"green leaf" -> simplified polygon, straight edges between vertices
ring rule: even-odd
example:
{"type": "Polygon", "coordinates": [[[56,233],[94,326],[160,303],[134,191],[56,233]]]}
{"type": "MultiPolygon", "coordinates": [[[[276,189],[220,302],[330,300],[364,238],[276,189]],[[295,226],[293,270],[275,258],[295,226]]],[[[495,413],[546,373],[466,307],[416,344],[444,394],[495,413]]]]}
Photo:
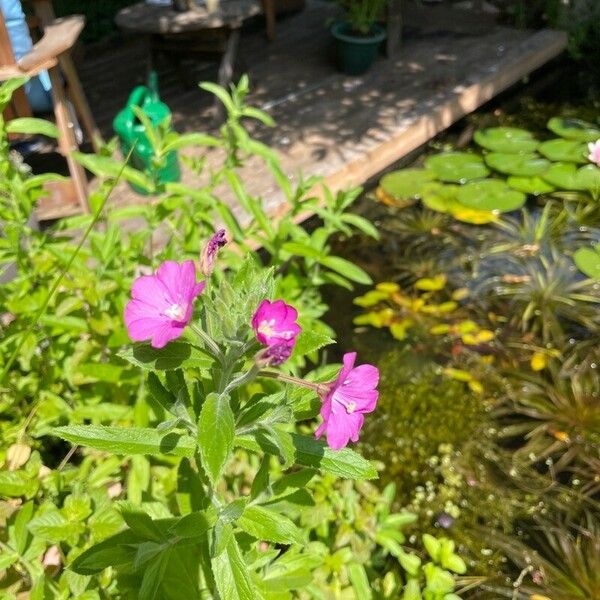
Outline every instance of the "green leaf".
{"type": "Polygon", "coordinates": [[[161,543],[160,542],[164,541],[162,533],[153,521],[150,516],[136,507],[131,505],[124,505],[121,509],[121,513],[126,523],[132,532],[142,539],[161,543]]]}
{"type": "Polygon", "coordinates": [[[194,538],[202,538],[214,525],[217,519],[216,510],[210,506],[207,510],[194,512],[187,515],[178,520],[176,524],[172,527],[171,532],[175,535],[183,539],[194,538]]]}
{"type": "Polygon", "coordinates": [[[507,178],[507,183],[509,187],[517,191],[527,194],[537,195],[546,194],[552,192],[555,188],[547,182],[541,177],[538,176],[534,177],[521,177],[511,176],[507,178]]]}
{"type": "Polygon", "coordinates": [[[376,470],[370,462],[351,449],[332,450],[323,442],[314,438],[292,433],[291,437],[296,451],[295,461],[301,465],[320,469],[343,478],[354,479],[374,479],[378,477],[376,470]]]}
{"type": "Polygon", "coordinates": [[[383,191],[394,200],[403,201],[421,198],[424,185],[434,179],[434,175],[431,171],[424,169],[402,169],[387,174],[380,180],[379,184],[383,191]]]}
{"type": "Polygon", "coordinates": [[[118,177],[123,168],[121,177],[128,182],[150,192],[154,190],[154,186],[151,180],[142,172],[128,166],[123,167],[123,162],[109,157],[93,154],[85,154],[78,152],[73,152],[72,155],[79,163],[96,176],[114,178],[118,177]]]}
{"type": "Polygon", "coordinates": [[[214,486],[218,482],[232,449],[235,431],[235,419],[229,403],[229,396],[210,393],[203,403],[198,424],[198,444],[203,468],[214,486]]]}
{"type": "Polygon", "coordinates": [[[460,152],[449,152],[431,156],[425,162],[425,167],[434,173],[436,177],[442,181],[447,182],[465,183],[465,182],[485,177],[490,173],[485,165],[483,159],[476,154],[460,152]]]}
{"type": "Polygon", "coordinates": [[[259,540],[266,540],[274,543],[287,544],[302,544],[304,540],[301,530],[288,518],[281,514],[260,506],[251,506],[246,508],[242,515],[237,519],[237,525],[244,531],[259,540]]]}
{"type": "Polygon", "coordinates": [[[235,113],[236,111],[235,107],[229,95],[225,89],[218,85],[210,82],[203,82],[199,84],[200,88],[213,94],[223,103],[228,113],[235,113]]]}
{"type": "Polygon", "coordinates": [[[327,256],[318,261],[323,265],[349,279],[358,283],[367,285],[372,284],[372,280],[368,274],[362,269],[353,263],[343,258],[335,256],[327,256]]]}
{"type": "Polygon", "coordinates": [[[422,538],[424,546],[432,560],[437,562],[439,559],[441,548],[441,543],[433,536],[429,534],[424,534],[422,538]]]}
{"type": "Polygon", "coordinates": [[[354,563],[348,566],[348,572],[356,597],[362,600],[371,600],[373,596],[367,574],[362,564],[354,563]]]}
{"type": "Polygon", "coordinates": [[[52,543],[57,543],[75,535],[83,533],[84,527],[81,523],[69,522],[57,509],[52,509],[39,516],[37,516],[29,522],[27,526],[30,532],[35,536],[40,537],[52,543]]]}
{"type": "Polygon", "coordinates": [[[576,265],[580,271],[592,279],[600,280],[600,246],[594,248],[590,247],[586,247],[580,248],[574,253],[573,258],[576,265]]]}
{"type": "Polygon", "coordinates": [[[300,256],[317,260],[319,260],[322,258],[322,254],[321,250],[314,248],[310,245],[299,242],[287,242],[282,245],[282,249],[287,252],[294,256],[300,256]]]}
{"type": "Polygon", "coordinates": [[[600,190],[600,168],[594,165],[586,165],[578,169],[575,164],[569,163],[556,163],[543,174],[543,178],[552,185],[558,188],[573,191],[588,191],[598,193],[600,190]]]}
{"type": "Polygon", "coordinates": [[[411,579],[407,581],[402,598],[402,600],[422,600],[421,587],[417,579],[411,579]]]}
{"type": "Polygon", "coordinates": [[[162,149],[162,154],[167,154],[170,152],[191,146],[200,146],[215,147],[221,145],[220,140],[207,134],[201,133],[189,133],[187,134],[178,134],[176,139],[165,145],[162,149]]]}
{"type": "Polygon", "coordinates": [[[463,205],[476,210],[489,211],[509,212],[522,207],[526,201],[526,196],[522,193],[511,189],[502,181],[493,179],[489,179],[479,182],[471,182],[461,187],[458,191],[457,196],[457,200],[463,205]]]}
{"type": "Polygon", "coordinates": [[[504,174],[525,177],[531,177],[539,175],[546,171],[551,165],[550,161],[534,153],[520,154],[512,154],[495,152],[491,152],[485,156],[485,160],[488,166],[497,171],[504,174]]]}
{"type": "Polygon", "coordinates": [[[581,142],[594,142],[600,138],[600,130],[593,124],[577,119],[572,118],[554,117],[549,120],[547,127],[556,134],[564,138],[581,142]]]}
{"type": "Polygon", "coordinates": [[[215,580],[220,597],[224,600],[262,600],[253,583],[234,535],[230,536],[224,551],[212,559],[212,568],[215,580]]]}
{"type": "Polygon", "coordinates": [[[24,134],[28,135],[39,134],[54,138],[58,138],[59,133],[55,124],[49,121],[43,119],[28,117],[24,117],[10,120],[5,126],[7,133],[18,134],[24,134]]]}
{"type": "Polygon", "coordinates": [[[510,127],[496,127],[477,130],[474,134],[474,141],[479,145],[487,149],[495,152],[516,154],[523,153],[529,153],[535,151],[538,145],[538,141],[534,139],[532,134],[528,130],[510,127]]]}
{"type": "Polygon", "coordinates": [[[312,329],[308,329],[304,328],[298,337],[294,350],[294,355],[300,357],[305,356],[327,345],[333,344],[334,340],[328,336],[312,329]]]}
{"type": "Polygon", "coordinates": [[[55,435],[74,444],[91,447],[100,450],[120,454],[139,454],[158,455],[169,454],[179,456],[193,457],[196,446],[195,440],[191,436],[172,433],[163,434],[151,428],[137,428],[133,427],[125,428],[88,425],[73,425],[71,426],[59,427],[54,430],[55,435]]]}
{"type": "Polygon", "coordinates": [[[168,370],[180,368],[191,368],[208,369],[212,363],[212,358],[201,350],[196,347],[184,342],[171,342],[161,349],[157,349],[148,344],[140,344],[122,349],[117,355],[134,365],[150,371],[161,370],[168,370]]]}
{"type": "Polygon", "coordinates": [[[587,163],[587,148],[586,144],[575,140],[557,139],[553,139],[541,143],[538,148],[538,152],[553,162],[564,162],[587,163]]]}
{"type": "Polygon", "coordinates": [[[139,542],[140,538],[131,531],[127,530],[116,534],[91,547],[78,556],[70,566],[72,570],[81,575],[93,575],[98,573],[110,566],[118,567],[133,562],[136,552],[135,544],[139,542]]]}
{"type": "Polygon", "coordinates": [[[165,388],[155,372],[151,371],[148,375],[147,383],[150,393],[159,405],[168,412],[171,412],[176,401],[176,397],[165,388]]]}
{"type": "Polygon", "coordinates": [[[170,557],[171,552],[171,548],[167,547],[154,559],[145,567],[143,577],[138,596],[138,600],[154,600],[162,597],[161,586],[162,579],[170,557]]]}

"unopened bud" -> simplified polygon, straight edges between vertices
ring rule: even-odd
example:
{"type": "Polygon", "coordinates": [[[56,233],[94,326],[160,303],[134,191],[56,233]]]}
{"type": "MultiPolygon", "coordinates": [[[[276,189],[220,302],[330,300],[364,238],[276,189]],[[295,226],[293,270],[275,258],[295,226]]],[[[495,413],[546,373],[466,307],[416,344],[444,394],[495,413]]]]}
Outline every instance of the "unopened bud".
{"type": "Polygon", "coordinates": [[[293,346],[288,343],[282,342],[267,347],[257,353],[255,360],[256,364],[261,368],[280,365],[289,359],[293,350],[293,346]]]}
{"type": "Polygon", "coordinates": [[[212,273],[216,256],[220,248],[227,244],[226,232],[225,229],[218,229],[205,245],[200,254],[200,269],[204,276],[207,277],[212,273]]]}

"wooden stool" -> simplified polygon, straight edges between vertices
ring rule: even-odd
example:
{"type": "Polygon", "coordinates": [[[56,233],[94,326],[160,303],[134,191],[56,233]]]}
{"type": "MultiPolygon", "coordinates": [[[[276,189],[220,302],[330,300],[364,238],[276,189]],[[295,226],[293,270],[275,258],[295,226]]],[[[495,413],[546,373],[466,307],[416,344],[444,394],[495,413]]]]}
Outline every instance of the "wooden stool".
{"type": "MultiPolygon", "coordinates": [[[[37,15],[43,34],[40,40],[34,44],[30,52],[23,56],[17,61],[14,56],[3,17],[0,12],[0,81],[16,77],[32,77],[44,70],[48,71],[52,87],[52,95],[56,124],[59,132],[58,143],[59,152],[65,157],[71,178],[69,187],[58,185],[49,186],[51,209],[45,218],[54,218],[80,212],[89,212],[87,197],[87,180],[84,168],[73,158],[72,153],[79,149],[68,108],[66,92],[61,74],[61,69],[68,86],[70,97],[83,125],[96,149],[102,141],[93,119],[71,59],[68,53],[75,43],[85,23],[84,17],[77,15],[61,19],[53,18],[52,8],[48,0],[37,0],[36,9],[41,9],[37,15]]],[[[20,89],[15,94],[8,118],[31,116],[31,111],[24,91],[20,89]]]]}

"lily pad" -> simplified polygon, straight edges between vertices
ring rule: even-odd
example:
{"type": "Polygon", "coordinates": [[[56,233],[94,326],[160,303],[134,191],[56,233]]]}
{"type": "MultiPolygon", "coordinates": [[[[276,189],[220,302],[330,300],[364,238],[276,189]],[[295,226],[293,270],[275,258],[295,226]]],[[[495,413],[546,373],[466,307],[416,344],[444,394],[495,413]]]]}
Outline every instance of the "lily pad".
{"type": "Polygon", "coordinates": [[[457,185],[436,183],[431,183],[424,186],[422,200],[423,204],[432,210],[444,213],[448,213],[458,220],[472,224],[484,224],[497,221],[498,219],[497,215],[490,211],[470,208],[459,203],[457,199],[457,195],[461,187],[457,185]]]}
{"type": "Polygon", "coordinates": [[[433,182],[423,187],[421,200],[426,207],[435,211],[445,213],[450,212],[452,206],[457,202],[456,198],[459,185],[445,184],[433,182]]]}
{"type": "Polygon", "coordinates": [[[600,280],[600,245],[593,247],[586,247],[578,249],[573,255],[574,261],[579,270],[592,279],[600,280]]]}
{"type": "Polygon", "coordinates": [[[592,124],[578,119],[555,117],[548,122],[547,127],[554,133],[566,139],[582,142],[593,142],[600,139],[600,129],[592,124]]]}
{"type": "Polygon", "coordinates": [[[478,182],[472,182],[460,188],[457,194],[457,199],[459,203],[469,208],[474,209],[488,211],[509,212],[522,207],[526,200],[525,194],[511,189],[505,182],[491,179],[478,182]]]}
{"type": "Polygon", "coordinates": [[[523,129],[508,127],[495,127],[476,131],[474,135],[475,142],[486,149],[496,152],[515,154],[522,153],[529,153],[535,151],[539,143],[529,131],[523,129]]]}
{"type": "Polygon", "coordinates": [[[430,157],[424,162],[427,169],[434,173],[435,176],[442,181],[447,182],[463,183],[488,176],[489,172],[482,158],[476,154],[459,152],[451,152],[435,155],[430,157]]]}
{"type": "Polygon", "coordinates": [[[558,188],[566,190],[577,191],[588,191],[594,193],[600,192],[600,168],[593,165],[588,165],[578,168],[573,163],[556,163],[543,174],[543,179],[558,188]]]}
{"type": "Polygon", "coordinates": [[[386,174],[380,181],[379,184],[383,191],[394,200],[398,200],[403,201],[421,197],[421,193],[424,185],[434,179],[434,175],[430,171],[423,169],[403,169],[386,174]]]}
{"type": "Polygon", "coordinates": [[[507,183],[510,188],[526,194],[539,195],[549,193],[555,190],[555,188],[539,176],[531,177],[520,177],[512,176],[507,178],[507,183]]]}
{"type": "Polygon", "coordinates": [[[587,148],[586,144],[575,140],[568,140],[560,138],[546,141],[542,143],[538,146],[538,152],[550,160],[556,162],[564,162],[587,163],[587,148]]]}
{"type": "Polygon", "coordinates": [[[496,152],[491,152],[485,156],[485,160],[488,166],[501,173],[511,175],[526,177],[530,177],[542,174],[551,166],[551,162],[534,153],[518,154],[512,154],[496,152]]]}

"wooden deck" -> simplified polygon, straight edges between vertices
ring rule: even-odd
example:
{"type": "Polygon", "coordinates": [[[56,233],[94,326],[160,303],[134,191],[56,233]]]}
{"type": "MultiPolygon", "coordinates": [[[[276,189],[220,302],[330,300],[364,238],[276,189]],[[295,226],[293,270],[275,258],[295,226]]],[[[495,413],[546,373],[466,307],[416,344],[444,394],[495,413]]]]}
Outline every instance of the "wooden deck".
{"type": "MultiPolygon", "coordinates": [[[[321,174],[334,189],[363,183],[502,91],[562,52],[566,44],[565,34],[554,31],[525,32],[496,26],[478,36],[424,30],[419,23],[410,23],[401,49],[392,60],[381,56],[370,72],[360,77],[346,77],[335,70],[332,41],[326,27],[327,21],[337,16],[337,5],[323,0],[309,0],[306,10],[278,22],[276,40],[268,44],[261,29],[243,34],[240,49],[252,86],[249,102],[268,111],[279,125],[275,128],[255,127],[254,135],[278,150],[287,173],[321,174]]],[[[131,89],[145,78],[146,49],[142,41],[133,39],[95,56],[88,54],[80,72],[92,109],[105,136],[111,137],[111,119],[124,104],[131,89]]],[[[159,67],[161,94],[173,112],[175,128],[180,131],[209,131],[213,126],[210,96],[195,87],[184,89],[174,70],[167,63],[159,67]]],[[[243,175],[251,193],[263,197],[274,214],[283,209],[282,198],[274,182],[259,161],[251,161],[243,175]]],[[[123,184],[116,190],[115,199],[119,204],[146,202],[123,184]]],[[[203,71],[197,66],[191,66],[190,77],[196,80],[215,78],[215,68],[210,66],[203,71]]],[[[189,173],[184,173],[184,181],[192,183],[189,173]]]]}

